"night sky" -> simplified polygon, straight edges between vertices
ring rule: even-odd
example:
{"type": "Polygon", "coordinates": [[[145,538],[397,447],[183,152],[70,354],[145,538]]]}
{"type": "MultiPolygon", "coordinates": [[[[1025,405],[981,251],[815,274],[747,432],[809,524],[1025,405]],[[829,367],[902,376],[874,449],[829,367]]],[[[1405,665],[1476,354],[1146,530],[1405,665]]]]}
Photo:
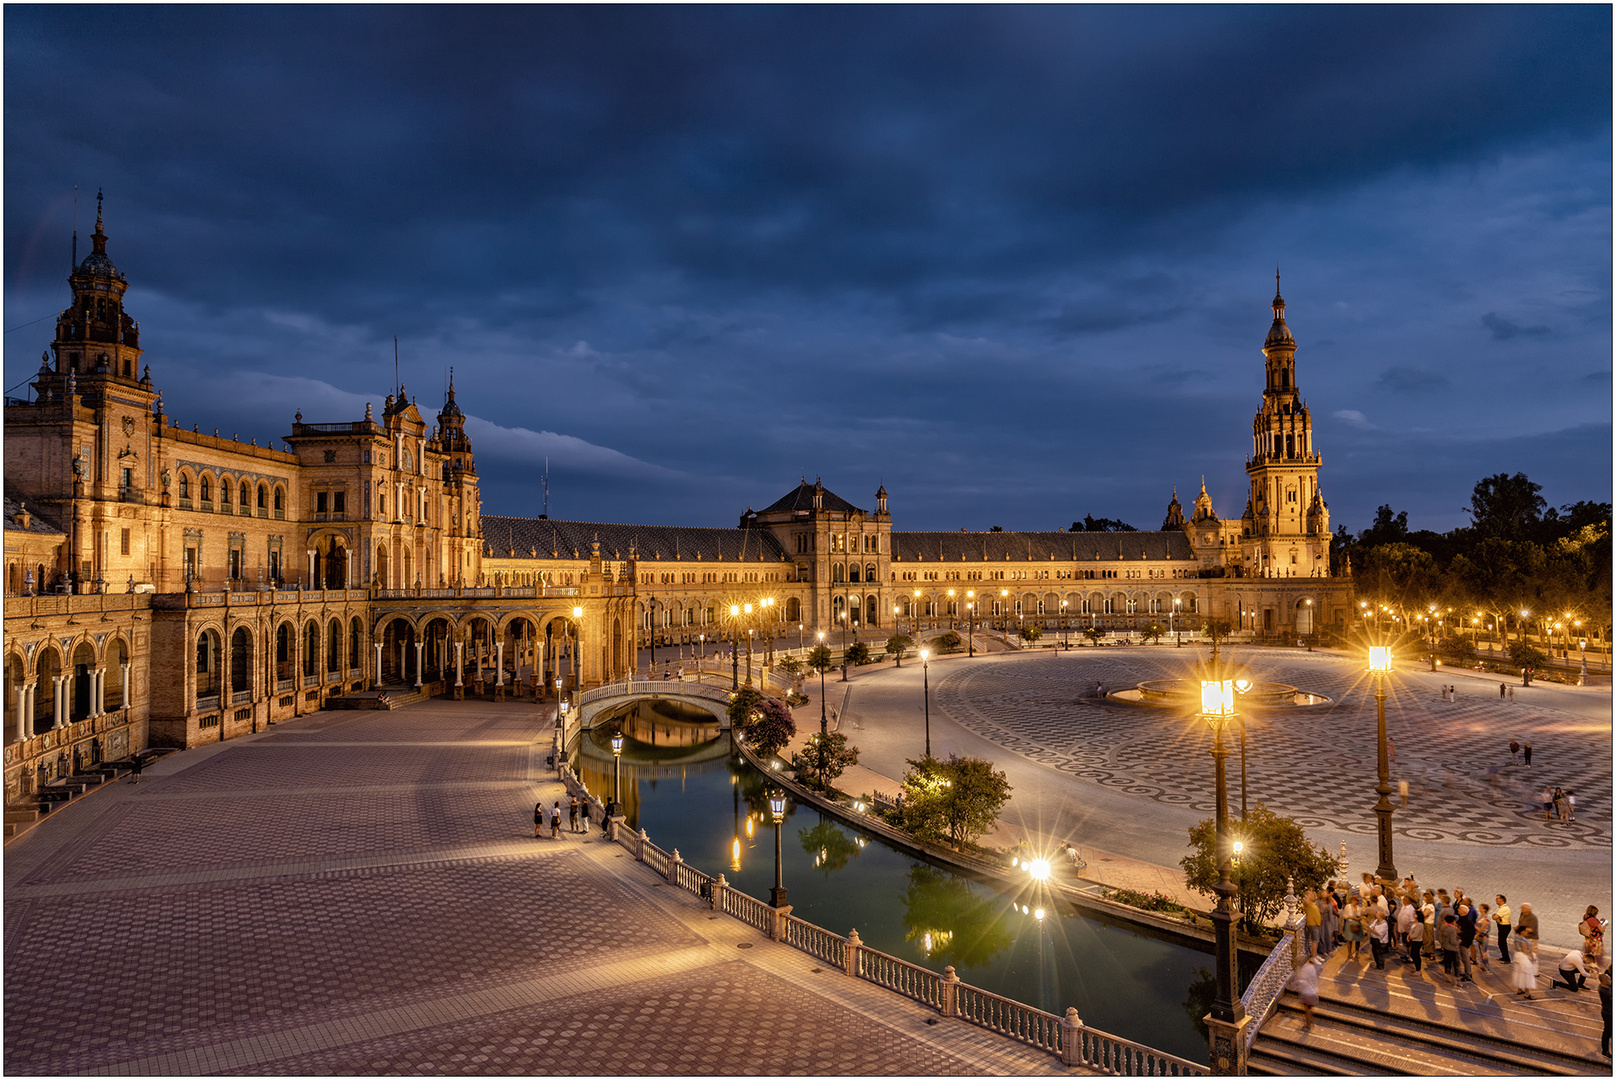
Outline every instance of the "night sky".
{"type": "Polygon", "coordinates": [[[1460,526],[1476,479],[1523,470],[1552,504],[1610,498],[1612,479],[1612,15],[1610,7],[482,7],[21,7],[5,7],[5,386],[20,396],[66,302],[75,187],[81,258],[104,187],[109,253],[132,284],[126,301],[171,416],[259,443],[288,433],[294,409],[311,422],[356,419],[393,386],[393,335],[407,391],[435,414],[452,364],[490,513],[539,514],[548,455],[553,517],[728,527],[808,477],[867,509],[884,480],[899,529],[1054,529],[1090,513],[1157,529],[1174,484],[1187,506],[1203,476],[1221,516],[1240,514],[1277,262],[1334,522],[1359,531],[1386,502],[1421,529],[1460,526]]]}

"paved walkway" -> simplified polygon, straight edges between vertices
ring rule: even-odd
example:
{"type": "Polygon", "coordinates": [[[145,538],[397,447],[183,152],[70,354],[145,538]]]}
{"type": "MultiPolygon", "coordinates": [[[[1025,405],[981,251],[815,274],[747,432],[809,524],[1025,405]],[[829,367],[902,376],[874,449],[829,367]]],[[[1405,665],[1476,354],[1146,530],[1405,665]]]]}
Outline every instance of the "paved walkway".
{"type": "Polygon", "coordinates": [[[5,1061],[8,1074],[560,1074],[564,1075],[1025,1074],[1064,1072],[1055,1059],[843,975],[708,909],[589,835],[534,840],[529,827],[533,802],[561,795],[542,766],[552,718],[532,705],[437,701],[392,712],[326,712],[216,747],[176,754],[145,770],[141,784],[113,784],[58,812],[7,847],[5,861],[5,1061]]]}
{"type": "MultiPolygon", "coordinates": [[[[1536,684],[1500,701],[1497,679],[1446,669],[1397,672],[1387,681],[1387,724],[1397,749],[1393,778],[1409,780],[1410,800],[1394,814],[1397,866],[1424,882],[1533,903],[1548,945],[1575,946],[1575,921],[1590,902],[1608,914],[1611,906],[1611,690],[1536,684]],[[1578,791],[1576,824],[1545,823],[1534,798],[1545,781],[1578,791]],[[1535,759],[1530,768],[1510,762],[1509,739],[1531,740],[1535,759]],[[1441,701],[1439,686],[1458,685],[1456,701],[1441,701]]],[[[1115,691],[1149,678],[1188,677],[1205,651],[1164,645],[944,658],[929,665],[931,749],[986,757],[1009,774],[1015,793],[1002,818],[1020,832],[986,839],[1002,847],[1026,834],[1050,849],[1066,838],[1084,850],[1092,872],[1101,865],[1092,852],[1119,852],[1172,878],[1186,849],[1187,830],[1212,813],[1210,739],[1206,725],[1179,712],[1123,704],[1097,696],[1096,683],[1115,691]]],[[[1247,734],[1247,798],[1303,821],[1313,839],[1337,853],[1345,843],[1352,877],[1376,861],[1375,702],[1362,665],[1327,651],[1240,648],[1232,656],[1260,680],[1290,684],[1331,697],[1333,705],[1251,719],[1247,734]]],[[[849,683],[826,684],[843,731],[861,750],[861,767],[891,783],[924,748],[924,699],[920,666],[858,670],[849,683]]],[[[814,700],[796,711],[803,727],[817,729],[817,679],[804,683],[814,700]]],[[[1239,812],[1238,741],[1230,758],[1231,808],[1239,812]]]]}

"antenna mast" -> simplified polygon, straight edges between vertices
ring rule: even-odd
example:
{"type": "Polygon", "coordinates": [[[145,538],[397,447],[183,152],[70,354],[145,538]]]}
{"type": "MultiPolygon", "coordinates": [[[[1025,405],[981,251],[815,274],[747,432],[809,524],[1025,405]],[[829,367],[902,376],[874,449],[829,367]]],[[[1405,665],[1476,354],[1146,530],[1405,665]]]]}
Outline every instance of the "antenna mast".
{"type": "Polygon", "coordinates": [[[76,223],[77,204],[78,184],[74,186],[73,206],[73,222],[72,245],[72,263],[70,267],[70,274],[76,272],[77,267],[76,248],[77,244],[76,223]]]}
{"type": "Polygon", "coordinates": [[[543,502],[543,517],[548,518],[549,502],[549,466],[548,457],[545,458],[545,471],[543,477],[543,489],[544,493],[543,502]]]}
{"type": "Polygon", "coordinates": [[[398,363],[398,339],[396,335],[394,336],[395,354],[395,395],[399,390],[398,363]]]}

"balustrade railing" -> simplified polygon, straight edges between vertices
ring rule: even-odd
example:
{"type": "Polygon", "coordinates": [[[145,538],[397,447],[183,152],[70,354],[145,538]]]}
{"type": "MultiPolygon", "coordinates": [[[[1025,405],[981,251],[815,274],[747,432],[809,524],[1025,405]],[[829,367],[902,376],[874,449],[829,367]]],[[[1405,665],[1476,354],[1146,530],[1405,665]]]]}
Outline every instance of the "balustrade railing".
{"type": "Polygon", "coordinates": [[[857,974],[863,978],[908,997],[941,1008],[941,976],[927,969],[867,947],[860,947],[857,974]]]}
{"type": "Polygon", "coordinates": [[[673,884],[680,888],[697,895],[701,895],[705,886],[711,883],[713,879],[685,863],[681,862],[677,866],[673,884]]]}
{"type": "Polygon", "coordinates": [[[1084,1026],[1076,1031],[1078,1059],[1082,1064],[1108,1075],[1129,1076],[1210,1076],[1209,1068],[1164,1052],[1084,1026]]]}
{"type": "Polygon", "coordinates": [[[981,989],[961,983],[956,985],[955,1015],[998,1033],[1058,1054],[1060,1050],[1061,1018],[1049,1013],[981,989]]]}
{"type": "Polygon", "coordinates": [[[723,913],[730,915],[766,934],[770,934],[772,929],[773,909],[768,905],[748,895],[732,889],[724,889],[723,894],[723,913]]]}
{"type": "Polygon", "coordinates": [[[835,967],[845,969],[847,940],[816,925],[791,915],[786,915],[782,941],[835,967]]]}
{"type": "Polygon", "coordinates": [[[1248,1050],[1257,1036],[1259,1029],[1276,1008],[1295,970],[1294,959],[1296,952],[1294,931],[1287,931],[1261,966],[1242,996],[1242,1004],[1249,1020],[1244,1033],[1244,1040],[1248,1050]]]}
{"type": "Polygon", "coordinates": [[[643,850],[642,860],[666,879],[667,869],[670,856],[650,842],[645,842],[643,850]]]}

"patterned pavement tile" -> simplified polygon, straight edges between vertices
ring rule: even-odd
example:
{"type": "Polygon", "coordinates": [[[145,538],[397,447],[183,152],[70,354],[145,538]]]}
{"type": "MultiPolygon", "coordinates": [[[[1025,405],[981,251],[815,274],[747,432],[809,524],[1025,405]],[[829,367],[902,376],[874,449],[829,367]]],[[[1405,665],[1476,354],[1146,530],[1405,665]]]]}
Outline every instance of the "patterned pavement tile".
{"type": "Polygon", "coordinates": [[[262,788],[308,787],[351,788],[403,782],[426,783],[527,779],[527,755],[502,746],[401,745],[370,744],[361,752],[341,752],[341,748],[299,745],[277,746],[273,739],[258,744],[234,747],[165,780],[165,793],[262,788]]]}
{"type": "Polygon", "coordinates": [[[258,1066],[267,1075],[355,1074],[366,1075],[733,1075],[968,1075],[977,1071],[965,1061],[777,977],[736,961],[671,979],[617,986],[587,1002],[546,1004],[317,1053],[279,1059],[258,1066]]]}
{"type": "Polygon", "coordinates": [[[613,921],[611,935],[597,933],[602,914],[620,909],[629,896],[615,880],[590,872],[573,853],[548,858],[435,864],[391,871],[341,871],[192,888],[19,901],[28,905],[25,933],[7,943],[5,959],[5,1058],[11,1073],[75,1072],[135,1056],[217,1041],[227,1026],[232,1037],[303,1023],[332,1009],[369,1011],[409,996],[522,979],[700,943],[680,923],[654,910],[637,910],[635,919],[613,921]]]}
{"type": "MultiPolygon", "coordinates": [[[[1608,849],[1611,841],[1612,742],[1609,725],[1592,731],[1586,720],[1542,705],[1498,700],[1490,684],[1464,680],[1457,701],[1446,702],[1422,687],[1401,683],[1394,674],[1387,682],[1386,716],[1396,755],[1392,781],[1409,780],[1409,802],[1396,810],[1394,829],[1412,839],[1498,846],[1608,849]],[[1569,825],[1544,823],[1539,793],[1544,782],[1576,788],[1579,820],[1569,825]],[[1506,744],[1512,737],[1532,741],[1535,757],[1532,769],[1511,763],[1506,744]]],[[[1212,813],[1212,801],[1203,791],[1187,792],[1181,778],[1204,772],[1212,737],[1205,724],[1184,712],[1133,705],[1099,697],[1097,683],[1114,692],[1146,680],[1187,676],[1192,660],[1174,650],[1093,651],[1074,664],[1070,656],[1018,657],[1018,661],[956,670],[933,683],[932,707],[973,732],[1007,749],[1079,779],[1152,800],[1212,813]]],[[[1377,820],[1360,795],[1331,801],[1331,786],[1376,772],[1376,708],[1370,680],[1358,667],[1324,655],[1260,653],[1242,661],[1256,680],[1289,684],[1331,698],[1331,705],[1254,712],[1247,717],[1246,756],[1249,797],[1309,827],[1330,827],[1373,836],[1377,820]]],[[[1239,739],[1230,736],[1231,795],[1238,799],[1239,739]]]]}

